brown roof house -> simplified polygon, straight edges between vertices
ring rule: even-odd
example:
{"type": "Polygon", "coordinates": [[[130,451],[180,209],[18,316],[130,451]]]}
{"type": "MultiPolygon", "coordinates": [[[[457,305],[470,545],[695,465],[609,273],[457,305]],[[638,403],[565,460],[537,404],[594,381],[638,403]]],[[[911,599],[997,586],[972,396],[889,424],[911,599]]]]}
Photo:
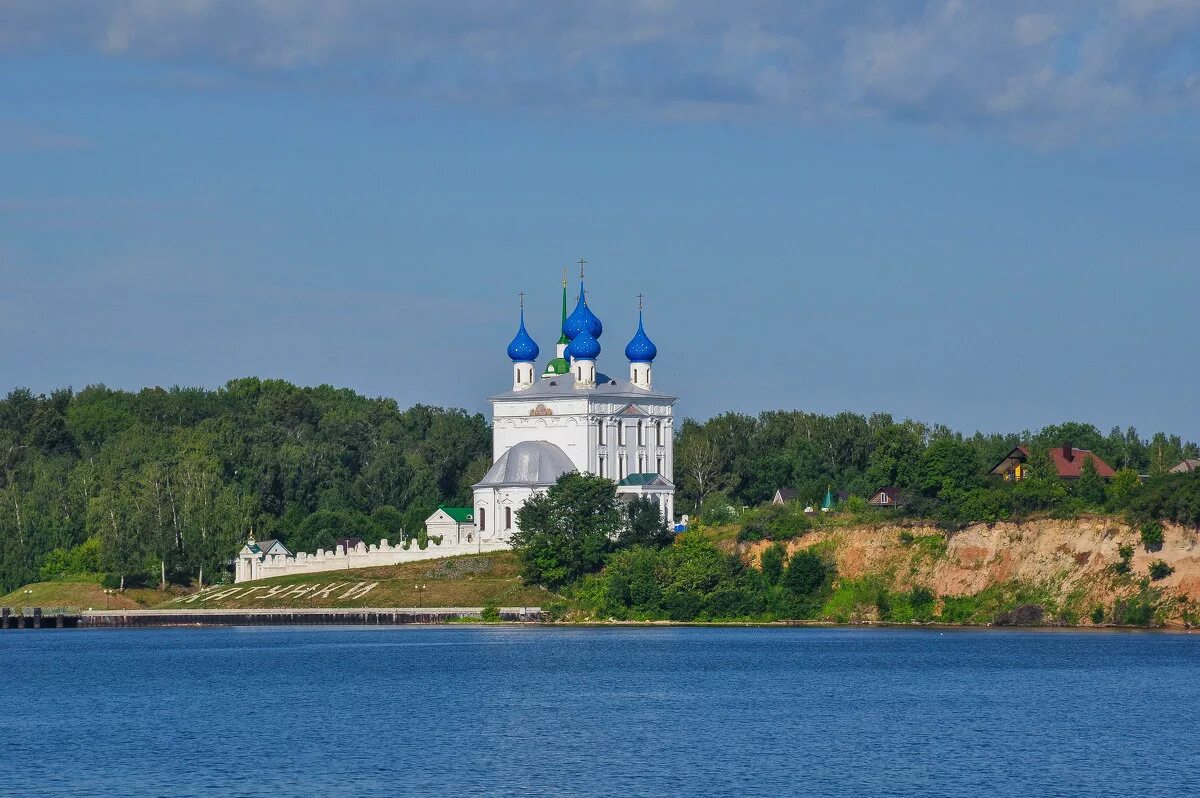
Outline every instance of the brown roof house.
{"type": "Polygon", "coordinates": [[[772,504],[781,505],[797,499],[799,495],[799,490],[790,488],[778,488],[772,500],[772,504]]]}
{"type": "MultiPolygon", "coordinates": [[[[1069,442],[1050,450],[1050,455],[1058,476],[1065,480],[1077,479],[1081,476],[1084,463],[1089,460],[1093,462],[1097,475],[1106,480],[1111,478],[1114,474],[1113,468],[1090,450],[1075,448],[1069,442]]],[[[1006,481],[1019,481],[1028,475],[1027,461],[1030,455],[1028,447],[1018,446],[1012,450],[994,467],[989,471],[989,475],[1000,476],[1006,481]]]]}
{"type": "Polygon", "coordinates": [[[868,503],[873,506],[878,507],[896,507],[903,506],[907,503],[901,493],[899,488],[892,486],[880,488],[870,498],[868,503]]]}
{"type": "Polygon", "coordinates": [[[1170,469],[1168,473],[1191,473],[1200,470],[1200,459],[1186,459],[1170,469]]]}

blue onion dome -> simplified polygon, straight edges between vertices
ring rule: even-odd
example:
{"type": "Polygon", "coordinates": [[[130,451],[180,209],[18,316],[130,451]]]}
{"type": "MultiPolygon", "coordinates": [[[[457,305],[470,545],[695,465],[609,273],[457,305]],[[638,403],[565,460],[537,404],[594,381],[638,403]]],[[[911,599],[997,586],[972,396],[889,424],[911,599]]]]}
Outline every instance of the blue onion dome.
{"type": "Polygon", "coordinates": [[[507,354],[513,362],[532,362],[537,360],[540,350],[537,344],[527,332],[524,322],[524,315],[522,310],[519,330],[507,349],[507,354]]]}
{"type": "Polygon", "coordinates": [[[588,327],[584,325],[568,346],[567,351],[568,356],[574,360],[595,360],[601,352],[601,346],[588,327]]]}
{"type": "Polygon", "coordinates": [[[585,327],[592,337],[597,339],[602,335],[603,327],[600,321],[587,305],[582,282],[577,306],[563,324],[563,332],[569,340],[573,340],[585,327]]]}
{"type": "Polygon", "coordinates": [[[629,361],[637,363],[652,363],[657,354],[656,346],[645,333],[641,314],[639,311],[639,326],[636,333],[625,349],[625,355],[629,361]]]}

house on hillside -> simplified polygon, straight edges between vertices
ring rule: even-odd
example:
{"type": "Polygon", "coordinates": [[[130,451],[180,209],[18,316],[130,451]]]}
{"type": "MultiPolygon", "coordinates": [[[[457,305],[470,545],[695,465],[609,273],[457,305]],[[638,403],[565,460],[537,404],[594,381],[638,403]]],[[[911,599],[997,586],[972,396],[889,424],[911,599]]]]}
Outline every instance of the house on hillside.
{"type": "Polygon", "coordinates": [[[1200,459],[1186,459],[1170,469],[1168,473],[1191,473],[1200,470],[1200,459]]]}
{"type": "MultiPolygon", "coordinates": [[[[1108,481],[1114,474],[1114,469],[1097,455],[1089,450],[1076,448],[1068,442],[1059,447],[1052,448],[1049,453],[1059,478],[1066,480],[1078,479],[1081,475],[1084,463],[1091,459],[1098,476],[1108,481]]],[[[998,476],[1007,481],[1020,481],[1028,475],[1027,463],[1030,456],[1029,449],[1025,446],[1017,446],[1012,449],[1000,462],[989,471],[989,475],[998,476]]]]}
{"type": "Polygon", "coordinates": [[[472,508],[454,507],[440,505],[426,521],[427,534],[431,537],[441,537],[444,543],[451,543],[460,544],[472,541],[475,527],[472,508]]]}
{"type": "Polygon", "coordinates": [[[799,495],[799,491],[791,488],[778,488],[775,494],[771,504],[781,505],[797,499],[799,495]]]}
{"type": "Polygon", "coordinates": [[[879,507],[898,507],[903,506],[907,503],[901,493],[899,488],[894,486],[887,486],[879,489],[871,496],[868,503],[872,506],[879,507]]]}

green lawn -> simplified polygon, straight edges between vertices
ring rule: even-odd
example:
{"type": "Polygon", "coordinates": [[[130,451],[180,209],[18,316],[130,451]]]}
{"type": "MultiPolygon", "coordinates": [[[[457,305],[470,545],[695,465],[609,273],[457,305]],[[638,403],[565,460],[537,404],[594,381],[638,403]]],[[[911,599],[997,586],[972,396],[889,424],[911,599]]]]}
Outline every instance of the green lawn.
{"type": "Polygon", "coordinates": [[[172,594],[149,588],[132,588],[120,593],[115,591],[108,593],[96,582],[53,581],[25,585],[0,599],[0,607],[20,608],[25,607],[88,609],[134,609],[152,607],[170,598],[172,594]]]}
{"type": "Polygon", "coordinates": [[[196,600],[176,598],[158,605],[161,609],[198,608],[231,609],[258,608],[426,607],[541,606],[560,597],[541,588],[525,586],[520,579],[516,559],[511,552],[472,555],[371,568],[285,576],[208,589],[196,600]]]}

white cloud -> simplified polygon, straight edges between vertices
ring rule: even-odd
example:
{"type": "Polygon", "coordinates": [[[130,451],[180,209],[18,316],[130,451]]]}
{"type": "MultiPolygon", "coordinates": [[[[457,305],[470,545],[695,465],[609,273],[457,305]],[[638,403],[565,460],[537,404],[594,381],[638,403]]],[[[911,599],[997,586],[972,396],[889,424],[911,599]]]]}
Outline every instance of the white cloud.
{"type": "Polygon", "coordinates": [[[593,0],[585,2],[337,0],[111,0],[101,3],[12,0],[0,7],[0,51],[78,46],[112,57],[162,62],[176,72],[220,70],[230,76],[336,86],[354,84],[393,98],[452,103],[622,110],[672,116],[783,116],[806,121],[872,116],[940,127],[984,127],[1023,138],[1068,137],[1152,114],[1192,113],[1200,106],[1200,0],[1127,0],[987,3],[956,0],[834,2],[830,0],[754,0],[736,5],[722,0],[593,0]]]}

